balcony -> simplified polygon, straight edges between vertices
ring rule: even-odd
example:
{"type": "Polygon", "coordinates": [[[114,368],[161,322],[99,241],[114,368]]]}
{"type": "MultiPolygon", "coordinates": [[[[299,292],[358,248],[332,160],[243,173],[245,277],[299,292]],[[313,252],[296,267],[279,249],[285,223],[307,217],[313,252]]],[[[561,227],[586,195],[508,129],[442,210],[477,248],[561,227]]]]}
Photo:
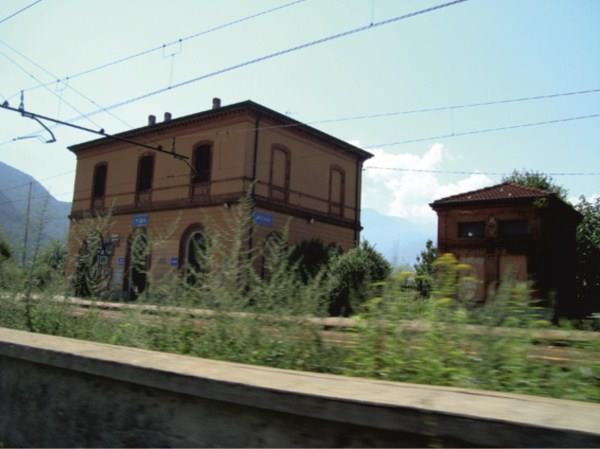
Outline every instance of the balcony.
{"type": "Polygon", "coordinates": [[[136,194],[136,206],[139,207],[147,206],[151,204],[152,202],[152,189],[147,189],[149,190],[139,191],[136,194]]]}
{"type": "Polygon", "coordinates": [[[92,199],[92,210],[94,210],[103,209],[105,204],[105,197],[103,196],[101,197],[97,197],[92,199]]]}
{"type": "Polygon", "coordinates": [[[289,189],[271,184],[269,190],[269,197],[274,200],[282,202],[287,203],[289,199],[289,189]]]}
{"type": "Polygon", "coordinates": [[[191,185],[191,198],[194,199],[206,198],[210,196],[210,184],[211,183],[208,182],[204,183],[195,183],[191,185]]]}

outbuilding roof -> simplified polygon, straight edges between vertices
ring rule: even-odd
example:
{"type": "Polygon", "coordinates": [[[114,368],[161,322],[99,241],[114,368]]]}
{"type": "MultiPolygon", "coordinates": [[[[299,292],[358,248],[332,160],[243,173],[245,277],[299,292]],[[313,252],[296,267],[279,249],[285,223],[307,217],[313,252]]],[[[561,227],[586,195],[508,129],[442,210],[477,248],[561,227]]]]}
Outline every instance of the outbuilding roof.
{"type": "Polygon", "coordinates": [[[503,182],[503,183],[488,187],[446,197],[436,200],[431,204],[432,206],[449,204],[485,201],[504,200],[527,198],[534,199],[551,196],[554,193],[544,190],[525,186],[510,182],[503,182]]]}

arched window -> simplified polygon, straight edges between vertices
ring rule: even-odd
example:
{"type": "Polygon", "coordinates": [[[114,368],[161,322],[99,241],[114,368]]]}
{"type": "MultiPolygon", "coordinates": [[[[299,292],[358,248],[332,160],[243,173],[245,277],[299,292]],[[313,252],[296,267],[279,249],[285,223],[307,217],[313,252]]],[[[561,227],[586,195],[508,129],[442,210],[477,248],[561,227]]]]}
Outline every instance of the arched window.
{"type": "Polygon", "coordinates": [[[92,190],[92,209],[95,209],[104,207],[105,194],[106,190],[107,168],[108,167],[106,162],[101,162],[96,165],[94,169],[93,181],[92,190]]]}
{"type": "Polygon", "coordinates": [[[151,202],[151,195],[153,186],[154,166],[154,154],[147,154],[142,156],[141,156],[138,162],[138,172],[136,190],[136,201],[137,205],[144,205],[151,202]]]}
{"type": "Polygon", "coordinates": [[[345,173],[343,169],[337,166],[332,166],[330,169],[329,196],[329,212],[330,214],[342,217],[344,216],[344,209],[345,177],[345,173]]]}
{"type": "Polygon", "coordinates": [[[183,234],[180,245],[181,261],[180,265],[183,267],[185,279],[188,284],[197,284],[202,276],[207,271],[207,262],[206,258],[207,242],[205,231],[202,225],[198,224],[191,225],[183,234]]]}
{"type": "Polygon", "coordinates": [[[210,144],[206,143],[195,146],[192,157],[192,165],[194,169],[192,173],[192,197],[208,195],[211,178],[212,152],[212,148],[210,144]]]}
{"type": "Polygon", "coordinates": [[[271,155],[270,178],[270,197],[280,201],[287,202],[289,197],[290,171],[290,154],[288,150],[280,146],[273,146],[271,155]]]}

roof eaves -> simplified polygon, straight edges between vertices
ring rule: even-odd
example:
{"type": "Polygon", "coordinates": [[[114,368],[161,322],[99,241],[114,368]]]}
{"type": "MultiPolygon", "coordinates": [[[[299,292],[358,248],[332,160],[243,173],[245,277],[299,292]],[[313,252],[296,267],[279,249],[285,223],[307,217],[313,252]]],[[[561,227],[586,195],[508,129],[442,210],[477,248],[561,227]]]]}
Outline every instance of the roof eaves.
{"type": "MultiPolygon", "coordinates": [[[[201,120],[224,114],[246,110],[250,110],[270,116],[275,121],[291,125],[322,141],[325,141],[351,153],[363,160],[371,158],[373,154],[317,129],[298,121],[276,111],[250,100],[244,101],[225,106],[215,110],[212,109],[174,119],[167,122],[162,122],[155,125],[145,126],[115,134],[115,137],[128,138],[132,138],[148,132],[154,132],[194,121],[201,120]]],[[[67,147],[69,150],[75,153],[79,151],[106,143],[112,141],[109,136],[100,138],[67,147]]]]}

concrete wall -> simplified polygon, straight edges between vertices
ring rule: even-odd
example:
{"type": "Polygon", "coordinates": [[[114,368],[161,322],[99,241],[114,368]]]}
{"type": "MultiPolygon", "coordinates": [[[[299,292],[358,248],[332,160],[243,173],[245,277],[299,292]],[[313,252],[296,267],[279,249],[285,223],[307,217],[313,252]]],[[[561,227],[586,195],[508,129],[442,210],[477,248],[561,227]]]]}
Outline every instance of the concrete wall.
{"type": "Polygon", "coordinates": [[[197,446],[255,447],[430,446],[538,446],[580,447],[600,445],[600,405],[515,395],[387,382],[235,364],[68,339],[0,328],[0,446],[74,447],[184,447],[197,446]]]}

